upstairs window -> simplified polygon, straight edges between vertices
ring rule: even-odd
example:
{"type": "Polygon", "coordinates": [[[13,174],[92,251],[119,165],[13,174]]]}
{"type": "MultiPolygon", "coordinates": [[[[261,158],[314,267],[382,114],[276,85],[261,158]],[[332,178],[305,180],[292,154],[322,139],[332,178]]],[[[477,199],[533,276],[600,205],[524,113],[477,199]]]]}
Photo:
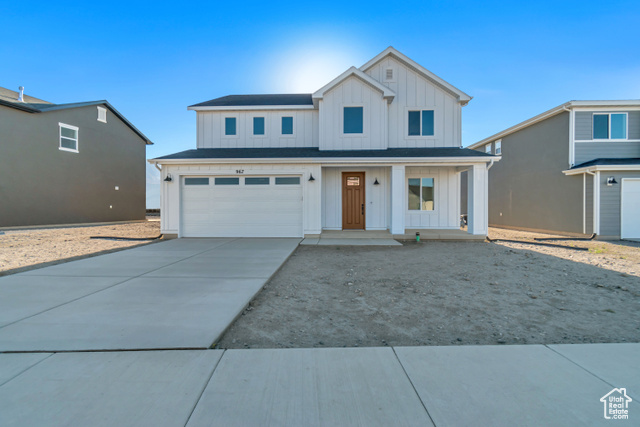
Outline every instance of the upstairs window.
{"type": "Polygon", "coordinates": [[[485,146],[485,153],[489,154],[493,154],[492,151],[492,144],[490,143],[486,145],[485,146]]]}
{"type": "Polygon", "coordinates": [[[496,142],[495,140],[495,154],[497,155],[501,155],[501,140],[497,140],[496,142]]]}
{"type": "Polygon", "coordinates": [[[78,132],[79,128],[77,127],[61,123],[59,123],[59,149],[61,150],[73,152],[78,152],[78,132]]]}
{"type": "Polygon", "coordinates": [[[593,116],[593,139],[603,139],[607,140],[612,139],[627,139],[627,113],[595,113],[593,116]]]}
{"type": "Polygon", "coordinates": [[[97,120],[104,123],[107,123],[107,109],[103,107],[99,106],[97,108],[98,115],[97,120]]]}
{"type": "Polygon", "coordinates": [[[434,110],[415,110],[408,112],[408,136],[434,136],[434,110]]]}
{"type": "Polygon", "coordinates": [[[293,135],[293,117],[282,117],[281,127],[281,131],[282,135],[293,135]]]}
{"type": "Polygon", "coordinates": [[[253,120],[253,135],[264,135],[265,133],[265,118],[263,117],[254,117],[253,120]]]}
{"type": "Polygon", "coordinates": [[[225,135],[230,136],[236,135],[236,118],[234,117],[226,117],[225,120],[225,135]]]}
{"type": "Polygon", "coordinates": [[[434,211],[434,178],[408,178],[408,210],[413,211],[434,211]]]}
{"type": "Polygon", "coordinates": [[[363,134],[363,107],[344,107],[343,118],[343,134],[363,134]]]}

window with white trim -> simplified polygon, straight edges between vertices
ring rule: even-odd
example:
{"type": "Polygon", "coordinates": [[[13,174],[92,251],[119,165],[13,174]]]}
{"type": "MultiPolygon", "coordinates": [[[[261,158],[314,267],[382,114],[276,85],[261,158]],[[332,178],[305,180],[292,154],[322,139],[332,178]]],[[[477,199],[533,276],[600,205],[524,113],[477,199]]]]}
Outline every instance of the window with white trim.
{"type": "Polygon", "coordinates": [[[434,178],[408,178],[408,210],[413,211],[434,211],[434,193],[435,183],[434,178]]]}
{"type": "Polygon", "coordinates": [[[620,139],[622,140],[627,139],[627,126],[628,120],[627,113],[593,113],[593,131],[592,136],[594,140],[599,139],[611,140],[616,139],[620,139]]]}
{"type": "Polygon", "coordinates": [[[410,110],[408,113],[408,136],[434,136],[434,110],[410,110]]]}
{"type": "Polygon", "coordinates": [[[103,107],[99,106],[97,106],[97,110],[98,114],[97,120],[104,123],[107,123],[107,109],[103,107]]]}
{"type": "Polygon", "coordinates": [[[281,119],[281,134],[284,135],[292,135],[294,134],[294,130],[293,117],[291,116],[283,116],[281,119]]]}
{"type": "Polygon", "coordinates": [[[74,126],[61,123],[59,123],[59,149],[65,151],[78,152],[78,134],[79,128],[74,126]]]}
{"type": "Polygon", "coordinates": [[[495,154],[497,155],[501,155],[501,140],[497,140],[496,142],[495,140],[495,154]]]}
{"type": "Polygon", "coordinates": [[[235,136],[236,134],[236,125],[237,119],[234,117],[225,117],[225,136],[235,136]]]}
{"type": "Polygon", "coordinates": [[[485,153],[492,154],[493,154],[492,149],[492,144],[490,143],[486,145],[485,146],[485,153]]]}
{"type": "Polygon", "coordinates": [[[363,126],[364,121],[363,116],[363,106],[353,106],[351,107],[343,107],[343,134],[363,134],[364,129],[363,126]]]}

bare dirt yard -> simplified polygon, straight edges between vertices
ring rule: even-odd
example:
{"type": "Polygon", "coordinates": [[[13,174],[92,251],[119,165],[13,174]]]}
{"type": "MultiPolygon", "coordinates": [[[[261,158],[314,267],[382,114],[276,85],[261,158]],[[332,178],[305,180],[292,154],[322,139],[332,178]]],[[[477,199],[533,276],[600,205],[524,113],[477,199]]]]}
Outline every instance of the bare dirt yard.
{"type": "MultiPolygon", "coordinates": [[[[512,243],[464,242],[407,242],[401,247],[301,246],[267,284],[217,344],[216,348],[261,348],[503,344],[534,344],[617,342],[640,342],[640,243],[567,241],[554,243],[590,248],[583,252],[573,250],[512,243]]],[[[539,235],[491,229],[492,238],[531,239],[539,235]]]]}
{"type": "Polygon", "coordinates": [[[160,229],[159,216],[143,222],[126,223],[95,226],[70,227],[38,229],[4,230],[4,234],[0,234],[0,276],[46,265],[53,264],[128,248],[150,242],[138,241],[124,241],[91,239],[90,236],[109,236],[143,238],[155,237],[159,235],[160,229]]]}

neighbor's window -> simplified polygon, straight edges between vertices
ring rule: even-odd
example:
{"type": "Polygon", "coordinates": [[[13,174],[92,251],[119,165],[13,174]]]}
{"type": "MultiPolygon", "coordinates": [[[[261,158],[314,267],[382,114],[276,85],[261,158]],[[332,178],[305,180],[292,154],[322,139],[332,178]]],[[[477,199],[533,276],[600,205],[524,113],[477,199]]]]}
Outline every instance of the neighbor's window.
{"type": "Polygon", "coordinates": [[[234,117],[226,117],[225,120],[225,135],[229,136],[236,135],[236,118],[234,117]]]}
{"type": "Polygon", "coordinates": [[[254,117],[253,120],[253,135],[264,135],[265,133],[265,118],[263,117],[254,117]]]}
{"type": "Polygon", "coordinates": [[[430,211],[434,211],[434,178],[408,178],[408,210],[430,211]]]}
{"type": "Polygon", "coordinates": [[[281,130],[282,135],[293,135],[293,117],[282,117],[281,130]]]}
{"type": "Polygon", "coordinates": [[[78,152],[78,132],[79,128],[74,126],[59,123],[59,149],[65,151],[78,152]]]}
{"type": "Polygon", "coordinates": [[[598,113],[593,115],[593,139],[627,139],[627,113],[598,113]]]}
{"type": "Polygon", "coordinates": [[[363,134],[363,107],[344,107],[343,118],[343,134],[363,134]]]}
{"type": "Polygon", "coordinates": [[[490,143],[486,145],[485,146],[485,153],[492,154],[492,144],[490,143]]]}
{"type": "Polygon", "coordinates": [[[97,120],[104,123],[107,123],[107,109],[103,107],[99,106],[97,108],[98,116],[97,120]]]}
{"type": "Polygon", "coordinates": [[[417,111],[408,111],[408,136],[434,136],[434,110],[417,110],[417,111]]]}
{"type": "Polygon", "coordinates": [[[497,140],[496,142],[495,140],[495,154],[497,155],[501,155],[501,140],[497,140]]]}

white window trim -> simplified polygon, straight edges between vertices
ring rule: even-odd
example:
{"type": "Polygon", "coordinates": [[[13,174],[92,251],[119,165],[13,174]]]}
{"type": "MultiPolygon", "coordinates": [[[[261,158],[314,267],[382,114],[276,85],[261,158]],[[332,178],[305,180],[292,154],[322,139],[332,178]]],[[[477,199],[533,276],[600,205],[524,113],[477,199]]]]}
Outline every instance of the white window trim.
{"type": "Polygon", "coordinates": [[[229,114],[225,114],[222,116],[221,133],[221,138],[228,139],[235,139],[239,138],[239,132],[241,127],[240,124],[240,120],[239,115],[229,114]],[[226,135],[226,119],[229,118],[235,118],[236,120],[236,133],[233,135],[226,135]]]}
{"type": "Polygon", "coordinates": [[[500,139],[495,141],[494,142],[494,154],[497,155],[502,155],[501,146],[502,140],[500,139]]]}
{"type": "MultiPolygon", "coordinates": [[[[79,128],[75,126],[66,124],[59,122],[59,150],[70,152],[79,153],[79,128]],[[77,131],[76,132],[76,149],[71,149],[64,147],[61,146],[63,136],[62,135],[62,128],[66,128],[77,131]]],[[[63,137],[67,139],[71,139],[73,138],[63,137]]]]}
{"type": "Polygon", "coordinates": [[[414,107],[405,107],[404,122],[404,134],[406,139],[417,140],[423,140],[436,139],[437,130],[436,127],[437,119],[437,115],[435,106],[416,106],[414,107]],[[422,133],[422,111],[434,111],[434,135],[409,135],[409,124],[408,115],[409,111],[420,111],[420,133],[422,133]]]}
{"type": "Polygon", "coordinates": [[[296,136],[296,115],[294,114],[288,115],[290,114],[283,114],[279,116],[280,136],[284,138],[295,138],[296,136]],[[292,133],[290,134],[283,134],[282,131],[282,119],[285,117],[292,117],[292,133]]]}
{"type": "Polygon", "coordinates": [[[250,137],[253,138],[257,138],[261,139],[270,137],[269,136],[269,122],[268,118],[266,114],[254,114],[256,115],[251,115],[250,122],[251,130],[250,137]],[[263,118],[264,120],[264,134],[260,135],[260,134],[256,135],[254,132],[254,118],[263,118]]]}
{"type": "Polygon", "coordinates": [[[339,116],[340,136],[344,138],[364,138],[368,137],[368,124],[367,117],[368,107],[363,104],[341,104],[339,116]],[[344,109],[349,107],[362,107],[363,111],[363,133],[344,133],[344,109]]]}
{"type": "Polygon", "coordinates": [[[594,111],[592,114],[592,126],[591,133],[592,139],[589,141],[602,142],[606,142],[629,141],[628,126],[629,128],[629,120],[628,113],[620,111],[621,112],[602,112],[594,111]],[[611,136],[612,127],[611,126],[611,114],[622,114],[626,116],[625,125],[626,125],[625,132],[625,138],[620,138],[612,139],[611,136]],[[596,139],[593,137],[594,131],[594,115],[608,115],[608,139],[596,139]]]}
{"type": "Polygon", "coordinates": [[[107,110],[105,107],[97,106],[98,116],[97,120],[100,122],[105,123],[107,123],[107,110]],[[103,118],[105,119],[101,119],[101,116],[105,117],[103,118]]]}
{"type": "MultiPolygon", "coordinates": [[[[437,213],[438,188],[437,181],[438,179],[436,175],[429,175],[413,174],[411,175],[407,175],[405,181],[405,189],[406,193],[405,208],[406,213],[411,214],[433,215],[437,213]],[[433,197],[434,209],[432,210],[410,210],[408,207],[408,199],[409,195],[408,190],[409,185],[408,183],[409,179],[418,179],[422,180],[422,178],[428,178],[433,179],[434,191],[433,197]]],[[[421,187],[422,189],[422,181],[420,181],[421,187]]]]}

